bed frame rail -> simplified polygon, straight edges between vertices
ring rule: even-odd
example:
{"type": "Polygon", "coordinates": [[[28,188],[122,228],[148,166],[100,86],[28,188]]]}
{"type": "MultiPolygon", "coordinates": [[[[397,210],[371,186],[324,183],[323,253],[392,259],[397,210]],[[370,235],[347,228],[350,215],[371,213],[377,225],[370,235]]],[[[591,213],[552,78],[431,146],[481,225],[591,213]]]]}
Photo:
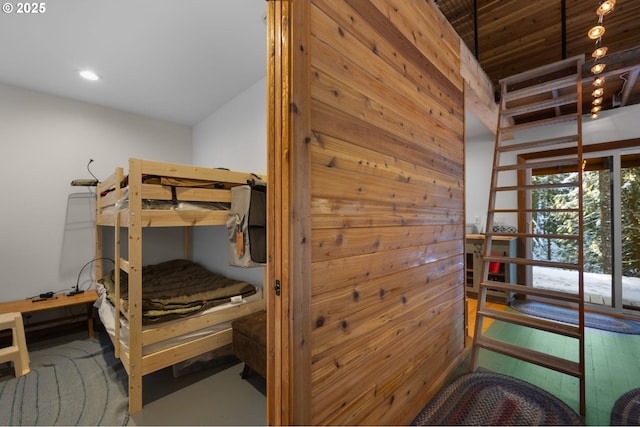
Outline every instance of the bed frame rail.
{"type": "Polygon", "coordinates": [[[186,165],[181,165],[137,159],[133,158],[129,160],[130,168],[135,162],[143,174],[154,175],[176,178],[182,178],[204,180],[218,182],[225,182],[238,185],[242,184],[246,184],[247,180],[253,176],[252,174],[224,169],[209,168],[186,165]]]}
{"type": "Polygon", "coordinates": [[[150,345],[206,328],[210,326],[219,324],[260,311],[265,309],[265,302],[263,298],[262,300],[239,304],[219,311],[215,311],[207,314],[191,317],[187,317],[174,322],[161,323],[156,326],[146,326],[143,331],[143,346],[150,345]]]}

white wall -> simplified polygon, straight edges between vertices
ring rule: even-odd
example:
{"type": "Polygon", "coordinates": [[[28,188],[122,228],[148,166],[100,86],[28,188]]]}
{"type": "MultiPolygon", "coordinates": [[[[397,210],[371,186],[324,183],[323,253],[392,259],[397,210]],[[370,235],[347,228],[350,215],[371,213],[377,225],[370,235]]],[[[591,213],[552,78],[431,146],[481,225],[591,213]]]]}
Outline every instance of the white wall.
{"type": "MultiPolygon", "coordinates": [[[[193,164],[208,167],[220,167],[266,175],[267,164],[266,89],[266,76],[196,125],[193,129],[193,164]]],[[[194,260],[214,271],[258,285],[263,283],[264,268],[243,268],[229,266],[228,243],[227,231],[225,227],[198,227],[194,229],[193,240],[194,260]]]]}
{"type": "MultiPolygon", "coordinates": [[[[94,257],[94,224],[93,197],[87,187],[70,187],[71,180],[77,178],[91,178],[86,168],[89,159],[95,159],[90,169],[99,179],[111,174],[116,166],[127,167],[128,157],[180,163],[190,163],[192,156],[191,144],[192,134],[190,127],[149,118],[55,96],[0,84],[0,137],[2,154],[0,158],[3,206],[0,212],[0,302],[26,298],[48,291],[57,291],[75,286],[80,268],[94,257]]],[[[151,236],[145,243],[151,250],[149,260],[173,255],[155,255],[153,250],[155,238],[151,236]]],[[[80,282],[85,288],[89,286],[87,275],[91,269],[87,268],[80,282]]],[[[176,247],[177,257],[183,254],[180,242],[176,247]]]]}
{"type": "Polygon", "coordinates": [[[484,137],[478,137],[466,141],[465,146],[465,180],[466,184],[465,193],[465,210],[466,224],[475,224],[478,232],[483,232],[485,226],[493,159],[493,152],[495,144],[495,140],[489,136],[484,137]]]}
{"type": "MultiPolygon", "coordinates": [[[[485,227],[493,160],[493,153],[495,142],[494,137],[485,135],[467,138],[465,149],[466,215],[466,224],[474,223],[477,216],[481,216],[481,228],[485,227]]],[[[588,114],[584,116],[582,129],[583,141],[584,145],[636,138],[640,137],[640,104],[622,108],[602,111],[597,120],[591,120],[588,114]]],[[[540,140],[559,135],[564,135],[575,133],[575,125],[568,125],[543,127],[524,133],[518,134],[515,143],[519,140],[533,140],[532,136],[540,140]]],[[[495,207],[509,207],[507,201],[503,199],[498,199],[495,207]]],[[[506,225],[517,225],[509,223],[507,218],[506,225]]]]}

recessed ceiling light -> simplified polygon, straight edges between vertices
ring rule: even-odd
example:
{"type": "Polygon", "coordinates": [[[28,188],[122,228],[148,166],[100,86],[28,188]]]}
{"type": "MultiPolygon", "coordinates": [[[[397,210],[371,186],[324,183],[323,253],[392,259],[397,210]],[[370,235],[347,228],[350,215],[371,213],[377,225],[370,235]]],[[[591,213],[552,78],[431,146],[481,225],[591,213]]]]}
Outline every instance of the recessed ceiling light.
{"type": "Polygon", "coordinates": [[[605,27],[600,25],[599,25],[592,27],[588,32],[588,37],[593,40],[600,38],[605,32],[605,27]]]}
{"type": "Polygon", "coordinates": [[[100,80],[100,76],[94,72],[90,70],[81,70],[78,72],[80,76],[87,80],[94,81],[100,80]]]}
{"type": "Polygon", "coordinates": [[[607,47],[599,47],[593,51],[592,56],[592,57],[596,58],[600,58],[604,57],[608,49],[607,47]]]}
{"type": "Polygon", "coordinates": [[[598,74],[602,72],[606,66],[606,64],[601,63],[597,63],[591,68],[591,72],[594,74],[598,74]]]}
{"type": "Polygon", "coordinates": [[[602,16],[606,15],[612,11],[613,11],[614,7],[616,3],[616,0],[607,0],[603,2],[602,1],[596,12],[598,15],[602,16]]]}

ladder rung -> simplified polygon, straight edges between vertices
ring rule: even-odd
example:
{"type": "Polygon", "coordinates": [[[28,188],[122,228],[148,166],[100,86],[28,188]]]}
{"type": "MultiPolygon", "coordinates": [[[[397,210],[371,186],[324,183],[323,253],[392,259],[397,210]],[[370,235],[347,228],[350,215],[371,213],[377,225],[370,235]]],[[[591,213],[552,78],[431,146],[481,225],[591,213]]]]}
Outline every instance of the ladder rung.
{"type": "Polygon", "coordinates": [[[506,109],[502,112],[503,117],[511,117],[534,112],[555,108],[570,104],[575,104],[578,98],[577,93],[571,93],[571,94],[558,97],[516,107],[506,109]]]}
{"type": "Polygon", "coordinates": [[[569,87],[576,87],[576,83],[579,79],[576,73],[571,75],[548,81],[512,91],[504,93],[504,101],[508,102],[536,95],[542,94],[569,87]]]}
{"type": "Polygon", "coordinates": [[[498,166],[495,170],[499,171],[521,170],[530,169],[542,169],[568,166],[577,168],[578,164],[576,157],[569,159],[564,159],[552,161],[530,162],[505,165],[498,166]]]}
{"type": "Polygon", "coordinates": [[[582,301],[578,294],[545,289],[537,288],[516,284],[494,281],[480,282],[480,286],[489,289],[541,297],[548,298],[574,303],[581,303],[582,301]]]}
{"type": "Polygon", "coordinates": [[[584,63],[584,55],[579,55],[532,69],[510,76],[498,80],[500,84],[511,84],[519,82],[527,81],[546,74],[567,69],[571,66],[575,66],[576,68],[584,63]]]}
{"type": "Polygon", "coordinates": [[[522,213],[576,213],[581,211],[576,208],[567,208],[563,209],[559,208],[549,209],[536,209],[532,208],[526,209],[516,209],[518,208],[509,209],[503,208],[505,209],[498,209],[488,210],[489,213],[517,213],[515,214],[522,213]]]}
{"type": "Polygon", "coordinates": [[[506,186],[492,187],[490,191],[527,191],[545,189],[559,188],[578,187],[580,183],[574,182],[569,182],[567,183],[559,183],[537,184],[526,185],[506,186]]]}
{"type": "Polygon", "coordinates": [[[487,317],[498,320],[549,332],[573,338],[580,338],[582,335],[578,326],[572,324],[564,323],[523,314],[508,312],[503,310],[501,311],[486,308],[478,311],[478,314],[487,317]]]}
{"type": "Polygon", "coordinates": [[[565,123],[573,121],[576,121],[578,117],[578,113],[571,113],[573,114],[568,114],[541,120],[537,120],[505,127],[499,129],[500,133],[505,132],[510,134],[516,132],[538,127],[565,123]]]}
{"type": "Polygon", "coordinates": [[[486,237],[493,236],[515,237],[522,238],[529,238],[552,239],[558,239],[579,240],[581,236],[573,234],[548,234],[526,233],[517,233],[495,232],[488,232],[484,234],[486,237]]]}
{"type": "Polygon", "coordinates": [[[526,258],[509,257],[499,256],[488,256],[484,257],[484,261],[491,261],[505,263],[512,263],[520,265],[542,266],[547,267],[565,269],[576,270],[580,268],[577,264],[569,263],[565,263],[550,261],[538,260],[526,258]]]}
{"type": "Polygon", "coordinates": [[[578,135],[568,135],[565,136],[547,139],[507,145],[501,145],[497,147],[500,152],[516,151],[554,146],[572,143],[577,145],[578,139],[578,135]]]}
{"type": "Polygon", "coordinates": [[[476,338],[476,345],[489,350],[503,354],[557,371],[579,378],[583,377],[579,363],[547,354],[534,350],[493,339],[487,337],[483,335],[476,338]]]}

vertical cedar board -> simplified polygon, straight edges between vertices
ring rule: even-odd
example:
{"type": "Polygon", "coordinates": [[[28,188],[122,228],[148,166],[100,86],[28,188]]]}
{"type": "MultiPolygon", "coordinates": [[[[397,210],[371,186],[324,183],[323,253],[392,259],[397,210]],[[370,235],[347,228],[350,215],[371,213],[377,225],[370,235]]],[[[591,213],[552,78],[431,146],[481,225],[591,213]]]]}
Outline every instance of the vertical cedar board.
{"type": "Polygon", "coordinates": [[[309,32],[309,3],[305,1],[268,1],[267,6],[268,47],[267,72],[268,96],[268,189],[267,208],[268,228],[267,299],[268,354],[267,359],[267,421],[269,425],[309,424],[310,416],[310,323],[308,319],[310,299],[310,258],[309,183],[310,99],[308,44],[309,32]],[[277,280],[281,285],[281,290],[277,296],[274,288],[277,280]]]}
{"type": "MultiPolygon", "coordinates": [[[[310,64],[310,127],[309,158],[298,158],[310,163],[307,170],[310,199],[311,247],[310,283],[295,283],[307,290],[310,312],[302,318],[310,324],[310,354],[294,354],[292,364],[309,363],[311,383],[308,418],[297,418],[311,424],[408,424],[435,393],[437,386],[464,348],[464,306],[463,255],[464,250],[463,93],[458,39],[432,3],[409,0],[348,0],[344,2],[313,0],[310,7],[310,37],[306,50],[310,64]]],[[[298,252],[303,244],[289,238],[291,254],[298,252]]],[[[301,307],[293,307],[291,317],[296,318],[301,307]]]]}

